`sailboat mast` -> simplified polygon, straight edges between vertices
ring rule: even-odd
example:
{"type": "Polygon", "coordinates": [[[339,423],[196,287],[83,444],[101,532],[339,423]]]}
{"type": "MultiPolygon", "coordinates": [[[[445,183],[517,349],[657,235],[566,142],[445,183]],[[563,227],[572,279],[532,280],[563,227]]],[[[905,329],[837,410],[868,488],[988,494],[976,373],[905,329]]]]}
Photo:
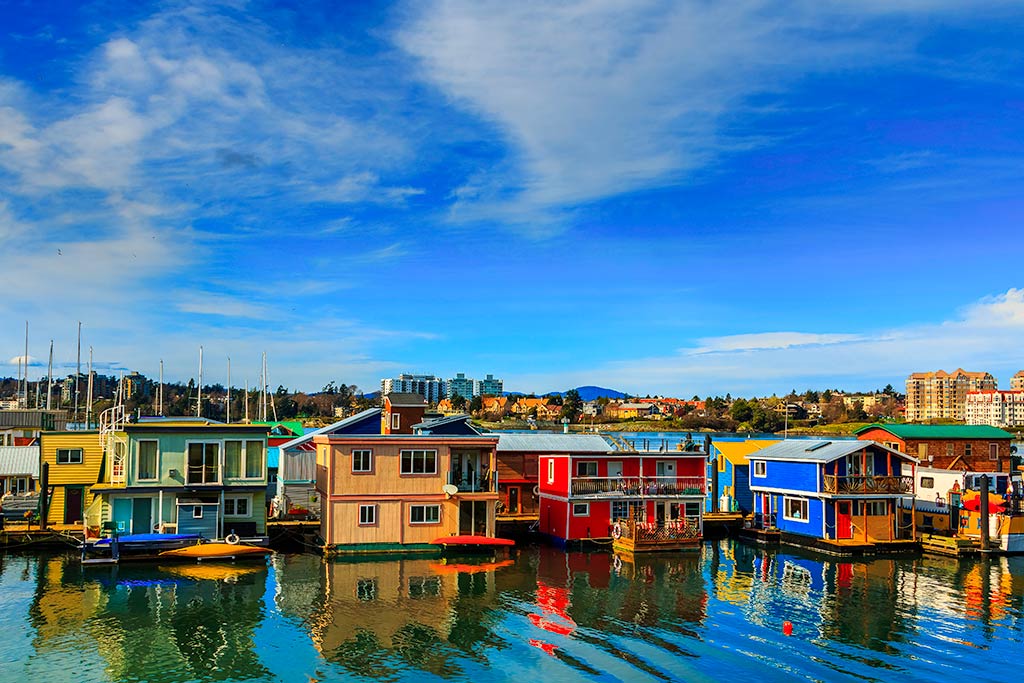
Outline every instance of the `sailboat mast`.
{"type": "Polygon", "coordinates": [[[244,406],[245,422],[249,424],[249,397],[248,382],[246,379],[245,386],[245,395],[244,406]]]}
{"type": "Polygon", "coordinates": [[[163,361],[164,360],[160,359],[159,368],[159,378],[158,401],[159,402],[158,409],[158,414],[163,417],[163,361]]]}
{"type": "Polygon", "coordinates": [[[230,423],[231,403],[231,361],[230,356],[227,359],[227,384],[226,407],[225,423],[230,423]]]}
{"type": "Polygon", "coordinates": [[[29,408],[28,397],[28,369],[29,365],[28,346],[29,324],[26,320],[25,327],[25,347],[23,359],[24,363],[24,377],[23,404],[26,409],[29,408]]]}
{"type": "Polygon", "coordinates": [[[203,387],[203,347],[199,346],[199,376],[197,402],[197,417],[201,417],[202,385],[203,387]]]}
{"type": "Polygon", "coordinates": [[[89,346],[89,353],[88,377],[87,386],[86,426],[87,430],[90,428],[91,422],[91,415],[93,404],[93,392],[94,388],[93,367],[93,347],[89,346]]]}
{"type": "Polygon", "coordinates": [[[46,409],[51,410],[52,382],[53,352],[53,340],[51,339],[50,345],[47,380],[48,378],[47,388],[46,409]]]}
{"type": "Polygon", "coordinates": [[[267,421],[267,379],[266,356],[266,352],[263,352],[262,359],[261,391],[260,414],[260,421],[267,421]]]}
{"type": "Polygon", "coordinates": [[[81,320],[78,324],[77,347],[77,358],[76,367],[75,386],[74,409],[74,414],[76,425],[79,421],[79,407],[80,385],[81,355],[81,320]]]}

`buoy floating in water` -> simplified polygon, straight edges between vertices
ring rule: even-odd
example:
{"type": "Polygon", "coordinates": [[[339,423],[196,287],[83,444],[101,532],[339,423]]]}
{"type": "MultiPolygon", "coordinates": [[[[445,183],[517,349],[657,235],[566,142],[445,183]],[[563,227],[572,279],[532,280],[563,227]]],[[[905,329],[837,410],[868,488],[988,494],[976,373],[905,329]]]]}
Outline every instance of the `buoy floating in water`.
{"type": "Polygon", "coordinates": [[[792,635],[793,629],[793,625],[791,621],[787,620],[783,622],[783,627],[782,629],[784,634],[788,636],[792,635]]]}

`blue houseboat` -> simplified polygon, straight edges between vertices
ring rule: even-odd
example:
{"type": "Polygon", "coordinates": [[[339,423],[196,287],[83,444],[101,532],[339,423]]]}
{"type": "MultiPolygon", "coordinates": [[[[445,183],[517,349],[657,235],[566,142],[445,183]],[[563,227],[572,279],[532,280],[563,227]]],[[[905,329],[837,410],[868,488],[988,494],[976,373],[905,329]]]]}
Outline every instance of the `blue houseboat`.
{"type": "Polygon", "coordinates": [[[904,463],[912,471],[917,464],[916,458],[875,442],[862,441],[786,440],[750,454],[750,488],[753,494],[754,528],[762,539],[812,547],[831,552],[850,554],[897,549],[916,544],[913,528],[904,528],[898,524],[900,499],[914,496],[913,475],[902,475],[904,463]]]}

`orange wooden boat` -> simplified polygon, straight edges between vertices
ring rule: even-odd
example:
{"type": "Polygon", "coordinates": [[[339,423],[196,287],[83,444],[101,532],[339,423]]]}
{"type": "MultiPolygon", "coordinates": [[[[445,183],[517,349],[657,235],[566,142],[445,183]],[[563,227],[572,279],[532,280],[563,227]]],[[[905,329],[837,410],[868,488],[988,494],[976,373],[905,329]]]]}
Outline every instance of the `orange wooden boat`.
{"type": "Polygon", "coordinates": [[[202,560],[207,559],[220,559],[263,556],[272,552],[267,548],[222,542],[207,542],[176,549],[160,552],[159,557],[202,560]]]}

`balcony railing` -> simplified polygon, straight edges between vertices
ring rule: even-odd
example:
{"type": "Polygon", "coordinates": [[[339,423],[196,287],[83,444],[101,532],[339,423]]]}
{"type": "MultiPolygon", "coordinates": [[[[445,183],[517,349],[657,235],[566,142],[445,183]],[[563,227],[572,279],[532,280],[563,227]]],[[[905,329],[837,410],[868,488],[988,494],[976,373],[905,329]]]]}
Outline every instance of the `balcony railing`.
{"type": "Polygon", "coordinates": [[[695,517],[667,520],[647,522],[636,520],[623,520],[618,523],[618,528],[623,538],[632,539],[638,544],[646,542],[661,542],[700,538],[701,534],[700,519],[695,517]]]}
{"type": "Polygon", "coordinates": [[[824,475],[824,492],[834,494],[908,494],[913,492],[913,478],[909,476],[844,476],[824,475]]]}
{"type": "Polygon", "coordinates": [[[578,497],[682,497],[703,496],[705,492],[705,478],[698,477],[649,476],[651,477],[596,477],[574,478],[571,482],[571,496],[578,497]]]}
{"type": "Polygon", "coordinates": [[[485,472],[481,474],[474,473],[464,474],[460,471],[448,471],[447,483],[456,486],[460,493],[484,493],[496,491],[497,477],[497,472],[485,472]]]}

